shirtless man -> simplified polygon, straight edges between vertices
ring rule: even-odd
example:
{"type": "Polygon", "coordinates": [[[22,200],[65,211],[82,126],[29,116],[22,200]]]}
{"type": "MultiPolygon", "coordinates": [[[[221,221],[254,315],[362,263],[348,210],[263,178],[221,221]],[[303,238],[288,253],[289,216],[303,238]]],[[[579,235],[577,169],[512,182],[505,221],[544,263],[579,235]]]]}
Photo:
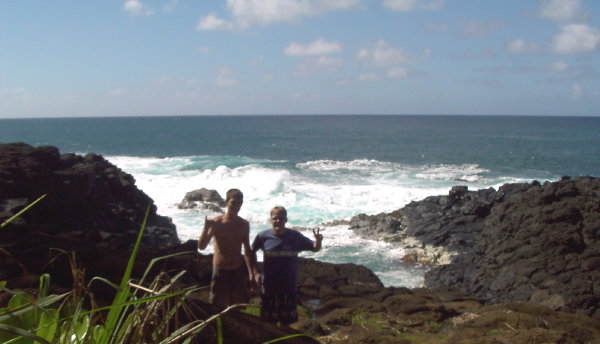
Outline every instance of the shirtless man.
{"type": "Polygon", "coordinates": [[[226,192],[226,213],[212,218],[205,218],[205,225],[198,242],[198,249],[204,250],[213,237],[214,250],[213,261],[213,271],[211,285],[210,302],[217,305],[224,306],[240,303],[247,303],[249,299],[248,286],[247,280],[253,281],[255,277],[251,273],[255,271],[255,264],[249,242],[249,223],[237,215],[243,203],[243,193],[237,189],[232,189],[226,192]],[[240,253],[242,245],[244,249],[244,258],[248,273],[244,269],[242,257],[240,253]]]}

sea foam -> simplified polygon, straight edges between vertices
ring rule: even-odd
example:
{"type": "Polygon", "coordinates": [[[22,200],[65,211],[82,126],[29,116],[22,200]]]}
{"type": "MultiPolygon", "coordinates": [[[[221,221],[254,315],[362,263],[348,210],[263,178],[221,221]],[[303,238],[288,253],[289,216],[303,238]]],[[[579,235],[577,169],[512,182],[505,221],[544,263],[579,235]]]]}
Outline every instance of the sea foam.
{"type": "MultiPolygon", "coordinates": [[[[475,165],[408,165],[370,160],[337,161],[329,160],[318,160],[299,163],[280,161],[259,160],[243,157],[221,156],[195,156],[163,158],[108,156],[108,160],[135,177],[137,186],[151,197],[157,206],[159,214],[171,217],[176,226],[180,240],[197,239],[204,222],[204,217],[216,215],[205,210],[182,210],[176,206],[189,191],[201,188],[217,190],[223,197],[229,188],[240,188],[244,193],[244,204],[239,214],[251,223],[251,238],[261,230],[269,228],[268,213],[274,205],[284,205],[288,210],[289,226],[310,227],[321,226],[325,238],[322,252],[304,254],[320,260],[336,263],[350,262],[367,266],[376,273],[386,285],[405,286],[417,286],[422,284],[423,271],[403,264],[400,259],[403,254],[402,249],[386,243],[361,239],[345,226],[326,227],[322,224],[336,220],[348,220],[359,213],[374,214],[396,210],[411,202],[433,195],[447,194],[450,187],[459,183],[479,188],[492,186],[501,181],[483,176],[490,172],[475,165]]],[[[312,232],[306,232],[307,237],[312,237],[312,232]]]]}

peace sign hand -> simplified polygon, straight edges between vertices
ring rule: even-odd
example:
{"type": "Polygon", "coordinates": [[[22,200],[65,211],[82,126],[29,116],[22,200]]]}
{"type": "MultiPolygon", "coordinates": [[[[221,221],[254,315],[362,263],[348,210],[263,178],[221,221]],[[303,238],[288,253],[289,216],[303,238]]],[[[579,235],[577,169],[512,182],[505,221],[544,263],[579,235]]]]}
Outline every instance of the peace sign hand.
{"type": "Polygon", "coordinates": [[[320,229],[320,228],[317,227],[316,232],[314,228],[312,231],[316,241],[321,242],[323,239],[323,235],[319,233],[320,229]]]}

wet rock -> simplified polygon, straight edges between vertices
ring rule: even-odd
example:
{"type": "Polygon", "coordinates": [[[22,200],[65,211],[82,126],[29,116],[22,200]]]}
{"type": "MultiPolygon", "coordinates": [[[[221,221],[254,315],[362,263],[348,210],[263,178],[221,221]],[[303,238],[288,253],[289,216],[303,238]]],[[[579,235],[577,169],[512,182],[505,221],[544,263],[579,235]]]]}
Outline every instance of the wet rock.
{"type": "Polygon", "coordinates": [[[536,302],[560,311],[577,312],[600,318],[600,296],[597,292],[600,281],[600,237],[598,233],[600,218],[600,180],[593,177],[563,177],[559,182],[505,184],[496,191],[492,188],[470,192],[466,186],[454,186],[447,196],[433,196],[413,202],[390,214],[369,215],[361,214],[351,218],[350,229],[365,238],[391,242],[406,249],[403,261],[408,264],[421,264],[434,268],[425,275],[426,286],[433,288],[450,288],[461,292],[472,293],[490,303],[524,301],[536,302]]]}
{"type": "Polygon", "coordinates": [[[600,271],[590,268],[597,265],[600,254],[600,238],[597,234],[600,221],[600,199],[596,196],[600,188],[600,180],[590,177],[579,177],[574,179],[566,178],[553,183],[509,186],[501,186],[502,197],[496,197],[490,212],[480,224],[479,229],[471,234],[471,249],[464,249],[451,264],[435,268],[426,274],[426,285],[434,288],[443,286],[474,294],[491,303],[523,301],[535,302],[561,311],[576,312],[600,318],[600,297],[593,288],[600,282],[600,271]]]}
{"type": "Polygon", "coordinates": [[[211,190],[202,188],[186,193],[184,199],[176,205],[180,209],[205,209],[214,212],[222,213],[225,206],[225,202],[216,190],[211,190]]]}

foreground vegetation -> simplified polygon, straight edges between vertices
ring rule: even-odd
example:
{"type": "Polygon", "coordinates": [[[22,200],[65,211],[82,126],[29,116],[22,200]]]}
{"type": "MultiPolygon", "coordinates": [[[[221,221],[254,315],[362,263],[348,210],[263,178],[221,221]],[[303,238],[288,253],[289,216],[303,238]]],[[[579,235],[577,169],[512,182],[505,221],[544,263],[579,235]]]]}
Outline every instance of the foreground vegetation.
{"type": "MultiPolygon", "coordinates": [[[[31,295],[23,291],[8,289],[5,281],[0,281],[0,291],[11,295],[6,307],[0,308],[0,343],[11,343],[15,344],[38,343],[49,344],[53,343],[100,344],[125,343],[191,343],[210,323],[215,322],[217,330],[217,341],[221,344],[223,335],[220,323],[222,315],[236,308],[254,306],[248,305],[235,305],[227,308],[220,313],[204,319],[197,319],[192,309],[193,302],[188,302],[191,295],[204,287],[191,287],[179,289],[176,282],[186,271],[182,271],[171,278],[162,272],[148,282],[149,272],[158,261],[186,253],[182,252],[152,260],[140,280],[133,284],[131,277],[133,266],[146,225],[149,211],[148,207],[125,271],[118,285],[101,277],[94,277],[86,285],[83,269],[77,265],[75,254],[64,252],[69,258],[73,279],[72,290],[61,294],[49,294],[51,277],[47,274],[40,276],[38,290],[31,295]],[[98,307],[90,290],[93,283],[105,283],[117,291],[111,305],[98,307]]],[[[4,227],[44,198],[44,195],[14,216],[2,223],[0,228],[4,227]]],[[[269,341],[274,342],[293,337],[288,336],[269,341]]]]}
{"type": "MultiPolygon", "coordinates": [[[[50,275],[41,275],[36,289],[10,290],[5,281],[0,283],[0,343],[188,343],[209,342],[214,343],[233,342],[272,343],[287,340],[286,342],[316,342],[313,338],[291,330],[269,326],[256,317],[258,309],[255,305],[237,305],[220,312],[211,305],[201,302],[206,287],[180,287],[197,283],[182,278],[184,273],[156,273],[157,262],[170,257],[188,259],[182,252],[152,260],[138,279],[132,280],[132,270],[146,225],[147,213],[128,261],[119,265],[126,268],[122,276],[114,277],[118,284],[97,276],[88,281],[74,254],[65,252],[59,254],[69,258],[73,282],[68,291],[50,287],[50,275]],[[99,289],[112,288],[115,292],[107,298],[98,293],[100,308],[96,303],[91,291],[99,289]],[[226,313],[238,307],[247,307],[241,312],[226,313]]],[[[295,330],[312,335],[322,343],[332,344],[365,343],[459,344],[478,343],[561,343],[600,344],[600,324],[598,320],[579,314],[556,312],[544,306],[525,302],[485,305],[470,295],[422,288],[376,288],[367,290],[363,288],[339,288],[328,297],[319,298],[322,302],[318,308],[299,308],[300,321],[292,325],[295,330]]],[[[318,264],[319,275],[334,276],[335,265],[318,264]]],[[[0,225],[0,230],[32,206],[34,203],[0,225]]],[[[0,254],[11,254],[5,251],[10,245],[0,246],[0,254]]],[[[333,286],[336,282],[323,282],[323,288],[333,286]]],[[[138,261],[145,255],[141,249],[138,261]]]]}

